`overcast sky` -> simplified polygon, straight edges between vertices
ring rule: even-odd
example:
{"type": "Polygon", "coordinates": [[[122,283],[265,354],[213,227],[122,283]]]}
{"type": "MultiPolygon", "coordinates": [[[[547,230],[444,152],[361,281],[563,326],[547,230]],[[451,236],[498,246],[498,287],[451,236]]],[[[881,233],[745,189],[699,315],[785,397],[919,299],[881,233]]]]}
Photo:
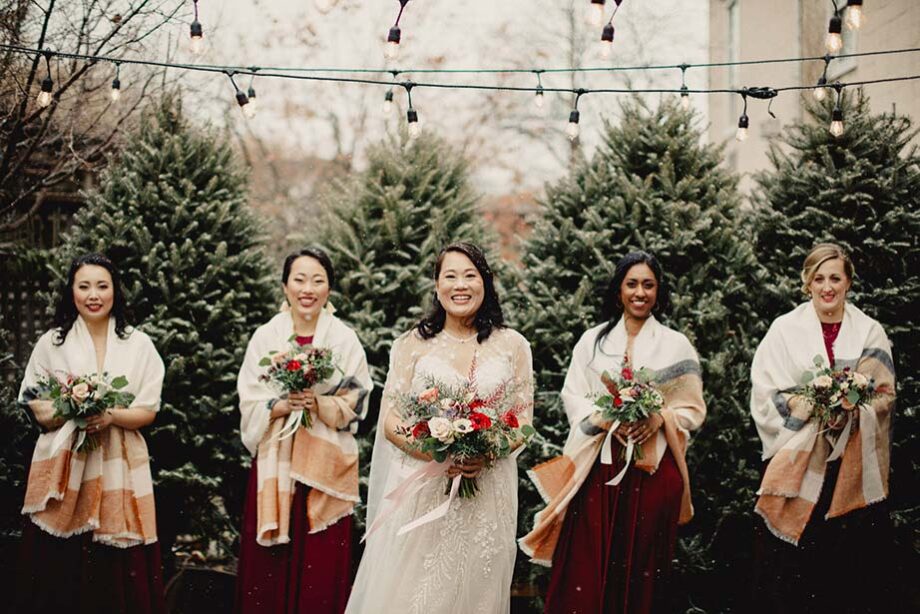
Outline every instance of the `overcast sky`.
{"type": "MultiPolygon", "coordinates": [[[[402,47],[399,61],[387,66],[382,51],[386,34],[399,9],[399,1],[319,0],[199,0],[200,16],[208,41],[207,53],[198,61],[223,64],[356,68],[559,68],[572,66],[608,66],[706,61],[708,38],[708,3],[673,0],[625,0],[615,18],[616,34],[612,57],[604,61],[597,50],[601,27],[589,26],[584,14],[589,0],[440,0],[411,0],[402,18],[402,47]]],[[[465,149],[474,162],[479,189],[495,195],[539,187],[565,172],[566,141],[562,133],[572,102],[571,95],[548,95],[545,116],[536,112],[527,93],[488,94],[479,92],[421,88],[413,91],[413,102],[424,125],[465,149]]],[[[261,137],[279,157],[353,155],[359,168],[363,149],[405,119],[405,93],[397,92],[400,114],[387,120],[380,110],[386,87],[265,79],[255,79],[260,105],[259,116],[245,127],[261,137]]],[[[677,70],[664,72],[596,73],[544,75],[544,87],[622,87],[626,85],[679,87],[680,75],[677,70]]],[[[595,94],[580,101],[582,140],[589,152],[596,145],[602,115],[615,120],[617,96],[595,94]]],[[[232,90],[225,77],[195,77],[188,80],[202,94],[198,113],[219,121],[232,101],[232,90]]],[[[536,84],[535,75],[426,75],[417,73],[399,78],[454,83],[497,83],[530,87],[536,84]]],[[[704,87],[707,82],[705,70],[690,71],[687,77],[689,87],[704,87]]],[[[238,113],[229,113],[230,121],[244,122],[238,113]]],[[[366,76],[391,80],[386,73],[366,76]]],[[[244,77],[239,84],[245,89],[250,81],[244,77]]],[[[706,112],[701,98],[696,109],[706,112]]]]}

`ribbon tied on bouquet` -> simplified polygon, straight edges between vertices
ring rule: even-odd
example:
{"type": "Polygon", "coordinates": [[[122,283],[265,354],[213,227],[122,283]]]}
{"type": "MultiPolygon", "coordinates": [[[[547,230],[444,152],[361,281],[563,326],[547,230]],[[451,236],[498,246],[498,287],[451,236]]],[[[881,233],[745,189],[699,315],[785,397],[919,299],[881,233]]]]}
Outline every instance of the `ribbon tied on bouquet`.
{"type": "Polygon", "coordinates": [[[49,456],[54,456],[57,452],[69,439],[72,434],[78,431],[76,444],[70,447],[74,450],[79,450],[86,438],[86,431],[80,428],[75,419],[69,419],[59,428],[52,442],[49,456]]]}
{"type": "MultiPolygon", "coordinates": [[[[601,456],[600,460],[602,464],[609,465],[613,465],[612,450],[612,440],[616,432],[622,421],[617,420],[610,427],[601,448],[601,456]]],[[[606,483],[606,485],[615,486],[619,484],[625,475],[633,456],[635,445],[635,441],[629,436],[626,443],[625,460],[622,469],[616,476],[606,483]]]]}

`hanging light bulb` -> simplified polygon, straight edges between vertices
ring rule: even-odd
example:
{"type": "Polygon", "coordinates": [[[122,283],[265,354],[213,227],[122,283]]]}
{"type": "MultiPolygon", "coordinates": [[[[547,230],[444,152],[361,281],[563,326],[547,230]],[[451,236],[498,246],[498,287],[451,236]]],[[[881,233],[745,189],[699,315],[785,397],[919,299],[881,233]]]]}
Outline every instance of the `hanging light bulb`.
{"type": "Polygon", "coordinates": [[[37,98],[38,105],[42,107],[47,107],[51,104],[52,100],[53,82],[50,76],[46,76],[41,83],[41,90],[37,98]]]}
{"type": "Polygon", "coordinates": [[[841,136],[844,132],[843,113],[840,103],[841,97],[840,89],[838,87],[838,94],[836,103],[832,113],[832,120],[828,131],[836,138],[841,136]]]}
{"type": "Polygon", "coordinates": [[[394,60],[398,58],[399,54],[401,34],[400,28],[397,26],[390,27],[384,52],[386,58],[390,60],[394,60]]]}
{"type": "Polygon", "coordinates": [[[417,111],[411,107],[407,112],[408,130],[409,138],[414,139],[419,136],[421,129],[418,119],[417,111]]]}
{"type": "Polygon", "coordinates": [[[382,114],[387,117],[391,115],[395,106],[394,101],[394,93],[392,89],[389,89],[385,95],[384,101],[381,108],[382,114]]]}
{"type": "Polygon", "coordinates": [[[573,141],[579,137],[580,131],[579,123],[580,113],[578,109],[573,109],[570,113],[569,120],[566,129],[566,133],[569,139],[573,141]]]}
{"type": "Polygon", "coordinates": [[[612,23],[607,23],[602,30],[600,53],[602,58],[607,59],[611,56],[615,32],[612,23]]]}
{"type": "Polygon", "coordinates": [[[249,118],[255,117],[259,108],[256,92],[252,84],[250,84],[247,92],[248,104],[243,110],[245,115],[249,118]]]}
{"type": "Polygon", "coordinates": [[[538,85],[534,97],[533,102],[535,109],[539,112],[544,109],[545,101],[544,90],[542,85],[538,85]]]}
{"type": "Polygon", "coordinates": [[[606,0],[591,0],[587,15],[589,23],[593,26],[598,27],[604,22],[605,12],[605,6],[606,0]]]}
{"type": "Polygon", "coordinates": [[[243,91],[237,89],[236,94],[236,100],[246,118],[251,120],[255,115],[255,111],[251,104],[249,99],[243,91]]]}
{"type": "Polygon", "coordinates": [[[817,82],[818,87],[812,90],[813,97],[816,101],[821,102],[826,98],[826,89],[824,86],[827,84],[826,77],[822,75],[817,82]]]}
{"type": "Polygon", "coordinates": [[[745,111],[739,118],[738,127],[735,138],[738,142],[742,142],[746,140],[748,136],[749,119],[745,111]]]}
{"type": "Polygon", "coordinates": [[[682,85],[680,89],[680,104],[682,109],[686,111],[690,109],[689,89],[686,85],[682,85]]]}
{"type": "Polygon", "coordinates": [[[116,103],[120,100],[121,90],[121,86],[120,79],[117,77],[113,79],[111,86],[110,97],[112,102],[116,103]]]}
{"type": "Polygon", "coordinates": [[[199,22],[197,20],[191,24],[191,31],[190,36],[191,40],[190,45],[190,50],[192,54],[197,56],[202,54],[204,50],[203,28],[199,22]]]}
{"type": "Polygon", "coordinates": [[[826,48],[828,53],[835,54],[841,50],[843,46],[842,31],[842,22],[840,16],[834,13],[829,22],[828,32],[825,39],[826,48]]]}
{"type": "Polygon", "coordinates": [[[862,9],[863,0],[848,0],[845,12],[845,18],[848,29],[853,30],[858,30],[864,22],[864,15],[862,9]]]}

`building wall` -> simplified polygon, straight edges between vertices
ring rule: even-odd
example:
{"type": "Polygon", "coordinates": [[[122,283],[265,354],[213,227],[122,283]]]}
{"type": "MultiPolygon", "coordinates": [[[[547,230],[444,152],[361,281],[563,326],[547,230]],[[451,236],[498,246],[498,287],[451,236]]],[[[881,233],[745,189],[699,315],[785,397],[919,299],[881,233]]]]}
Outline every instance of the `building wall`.
{"type": "MultiPolygon", "coordinates": [[[[825,34],[832,9],[831,0],[710,0],[710,62],[767,59],[823,55],[825,34]]],[[[767,152],[770,140],[780,133],[783,126],[798,120],[803,116],[802,97],[812,94],[787,92],[774,99],[772,109],[778,119],[769,117],[766,101],[748,100],[749,138],[741,144],[734,140],[741,104],[740,96],[710,95],[710,137],[713,142],[726,142],[728,163],[742,175],[742,189],[750,190],[751,173],[768,168],[767,152]]],[[[920,0],[866,0],[864,4],[865,24],[853,35],[844,27],[847,51],[861,52],[920,46],[920,0]]],[[[823,71],[823,61],[710,68],[711,88],[770,87],[815,83],[823,71]]],[[[920,74],[920,52],[832,61],[828,73],[828,81],[848,82],[888,77],[920,74]]],[[[899,83],[871,85],[865,88],[875,112],[896,110],[920,122],[920,80],[899,83]]],[[[837,0],[841,7],[847,0],[837,0]]]]}

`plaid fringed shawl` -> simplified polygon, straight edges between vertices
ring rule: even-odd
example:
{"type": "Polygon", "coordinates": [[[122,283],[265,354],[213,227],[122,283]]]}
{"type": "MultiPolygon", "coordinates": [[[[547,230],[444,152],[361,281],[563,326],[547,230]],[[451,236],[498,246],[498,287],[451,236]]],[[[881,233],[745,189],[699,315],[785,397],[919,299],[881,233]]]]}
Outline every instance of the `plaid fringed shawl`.
{"type": "MultiPolygon", "coordinates": [[[[562,455],[533,468],[529,474],[547,505],[535,515],[534,529],[518,541],[521,549],[531,557],[532,562],[550,566],[567,508],[590,472],[599,454],[607,433],[587,420],[596,409],[591,398],[605,392],[599,376],[604,370],[615,371],[621,367],[626,348],[627,338],[624,324],[622,319],[597,348],[594,343],[603,325],[585,331],[575,348],[562,393],[562,398],[571,429],[562,455]]],[[[689,438],[688,431],[699,428],[705,417],[700,365],[695,350],[685,336],[662,325],[652,315],[635,338],[631,363],[636,369],[645,367],[655,371],[655,379],[665,399],[664,428],[643,444],[642,459],[635,463],[637,469],[654,473],[667,449],[671,450],[684,482],[679,523],[687,523],[693,516],[689,477],[685,456],[689,438]]]]}
{"type": "MultiPolygon", "coordinates": [[[[22,513],[27,514],[36,525],[50,534],[64,538],[91,531],[95,542],[125,548],[157,541],[153,487],[146,442],[139,432],[112,425],[97,435],[100,445],[95,449],[78,453],[72,451],[76,438],[76,432],[57,450],[53,451],[52,443],[58,430],[39,435],[33,454],[22,513]]],[[[139,330],[132,330],[126,340],[116,336],[114,318],[110,318],[104,369],[112,377],[125,375],[129,383],[124,390],[136,395],[132,407],[158,411],[165,366],[148,336],[139,330]]],[[[31,356],[20,391],[19,402],[24,405],[38,396],[38,381],[50,373],[82,375],[96,372],[96,357],[92,339],[82,318],[78,318],[61,346],[53,345],[56,332],[50,331],[40,338],[31,356]]]]}
{"type": "Polygon", "coordinates": [[[258,458],[257,542],[264,546],[288,543],[291,505],[296,481],[310,487],[306,509],[311,533],[319,532],[353,512],[354,504],[359,501],[358,486],[358,448],[354,438],[358,422],[366,414],[366,399],[372,387],[364,351],[355,333],[332,314],[332,308],[327,306],[318,321],[312,345],[332,349],[339,369],[329,380],[316,385],[318,415],[313,416],[311,429],[299,427],[292,437],[279,438],[287,417],[271,420],[267,402],[278,396],[278,391],[259,379],[266,369],[258,364],[269,352],[286,350],[294,330],[290,312],[281,312],[255,332],[249,343],[238,381],[241,416],[241,433],[244,445],[258,458]]]}
{"type": "MultiPolygon", "coordinates": [[[[808,302],[775,320],[756,352],[751,371],[752,382],[751,411],[763,444],[763,459],[770,459],[759,491],[755,509],[775,536],[796,545],[808,523],[823,486],[827,461],[832,448],[811,417],[811,408],[793,393],[801,384],[803,374],[813,368],[816,354],[828,361],[819,318],[812,303],[808,302]]],[[[847,304],[840,330],[834,345],[835,368],[850,367],[873,380],[878,393],[870,403],[859,408],[856,428],[849,436],[840,460],[841,464],[827,518],[836,517],[885,499],[888,494],[891,416],[895,398],[895,376],[890,343],[881,325],[854,306],[847,304]]]]}

